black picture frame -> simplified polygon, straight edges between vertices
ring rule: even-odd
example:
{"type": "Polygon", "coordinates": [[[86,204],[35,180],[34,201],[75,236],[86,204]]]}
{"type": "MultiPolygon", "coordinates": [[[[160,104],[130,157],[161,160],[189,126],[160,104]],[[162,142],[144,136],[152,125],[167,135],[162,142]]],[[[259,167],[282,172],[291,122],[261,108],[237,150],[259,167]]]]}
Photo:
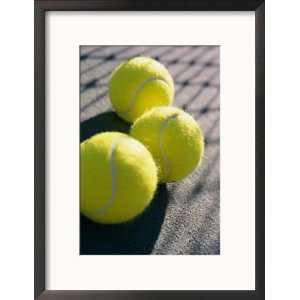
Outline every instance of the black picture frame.
{"type": "Polygon", "coordinates": [[[204,1],[190,0],[181,1],[173,0],[154,2],[155,1],[131,0],[124,1],[118,0],[88,0],[84,1],[62,0],[53,1],[35,0],[35,103],[35,163],[34,170],[35,176],[34,241],[34,270],[35,274],[34,283],[35,287],[34,298],[41,300],[93,300],[138,299],[150,300],[154,299],[193,300],[199,299],[208,300],[261,300],[265,299],[265,172],[265,35],[265,8],[264,1],[258,0],[208,0],[204,1]],[[46,138],[45,67],[45,15],[46,11],[255,11],[255,119],[255,177],[255,184],[256,188],[255,195],[255,224],[256,244],[255,249],[256,253],[255,264],[255,291],[237,291],[233,290],[223,291],[219,290],[205,291],[201,290],[197,291],[103,291],[73,291],[45,290],[45,261],[46,257],[45,240],[45,182],[46,178],[45,157],[46,149],[45,142],[46,138]]]}

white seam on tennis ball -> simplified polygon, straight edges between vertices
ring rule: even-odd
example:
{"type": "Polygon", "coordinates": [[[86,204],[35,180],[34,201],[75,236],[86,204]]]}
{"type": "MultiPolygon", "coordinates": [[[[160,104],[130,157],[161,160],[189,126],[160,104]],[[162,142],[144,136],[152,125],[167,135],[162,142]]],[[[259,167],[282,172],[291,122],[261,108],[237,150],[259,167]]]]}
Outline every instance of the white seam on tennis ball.
{"type": "Polygon", "coordinates": [[[155,80],[161,81],[168,85],[169,86],[168,82],[165,80],[161,78],[157,77],[151,77],[147,79],[139,85],[133,94],[131,98],[127,108],[123,113],[126,117],[129,114],[136,102],[137,98],[138,95],[145,86],[147,84],[152,81],[157,81],[155,80]]]}
{"type": "Polygon", "coordinates": [[[117,188],[117,181],[116,183],[117,171],[115,158],[116,152],[116,148],[120,141],[121,140],[117,140],[112,146],[111,150],[111,154],[109,163],[111,167],[111,180],[112,178],[111,185],[111,194],[109,198],[105,204],[99,209],[98,213],[101,215],[105,214],[110,207],[111,209],[111,207],[115,201],[117,188]]]}
{"type": "Polygon", "coordinates": [[[164,178],[165,176],[166,180],[171,174],[171,166],[170,162],[167,157],[163,148],[163,137],[164,131],[169,122],[174,119],[178,116],[178,113],[176,113],[166,118],[161,124],[159,134],[159,142],[160,152],[162,157],[163,165],[163,170],[165,174],[164,178]]]}

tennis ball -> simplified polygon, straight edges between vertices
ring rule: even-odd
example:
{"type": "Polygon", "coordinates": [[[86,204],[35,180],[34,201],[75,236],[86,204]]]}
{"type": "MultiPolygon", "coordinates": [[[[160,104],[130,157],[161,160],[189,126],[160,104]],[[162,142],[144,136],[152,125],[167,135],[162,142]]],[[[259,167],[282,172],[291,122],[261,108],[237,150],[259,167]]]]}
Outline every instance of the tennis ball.
{"type": "Polygon", "coordinates": [[[188,175],[201,163],[204,152],[204,139],[202,131],[195,120],[191,116],[180,109],[173,107],[158,107],[147,112],[135,121],[131,128],[130,135],[142,142],[148,149],[151,153],[158,167],[158,176],[160,182],[172,182],[182,179],[188,175]]]}
{"type": "Polygon", "coordinates": [[[98,134],[81,143],[80,178],[80,207],[81,213],[91,220],[99,223],[110,224],[126,222],[134,218],[143,212],[150,203],[156,190],[157,180],[157,171],[155,163],[151,155],[144,145],[138,141],[125,134],[116,132],[107,132],[98,134]]]}
{"type": "Polygon", "coordinates": [[[112,105],[116,112],[121,118],[130,123],[133,121],[145,112],[154,107],[161,106],[167,106],[172,104],[174,96],[174,85],[173,80],[167,69],[160,63],[152,58],[144,57],[136,57],[120,64],[113,72],[109,84],[109,95],[112,105]]]}

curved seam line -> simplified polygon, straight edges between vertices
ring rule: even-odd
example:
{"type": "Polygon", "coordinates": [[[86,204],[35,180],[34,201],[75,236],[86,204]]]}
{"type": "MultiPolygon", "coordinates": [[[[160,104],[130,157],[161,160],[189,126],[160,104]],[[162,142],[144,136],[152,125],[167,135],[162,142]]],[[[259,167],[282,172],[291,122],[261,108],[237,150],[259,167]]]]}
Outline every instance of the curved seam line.
{"type": "Polygon", "coordinates": [[[142,82],[140,86],[139,85],[133,94],[133,97],[132,95],[131,99],[127,108],[123,113],[126,117],[127,116],[135,104],[137,99],[137,97],[138,95],[145,86],[148,83],[156,80],[164,82],[168,86],[170,87],[167,81],[158,77],[151,77],[142,82]]]}
{"type": "Polygon", "coordinates": [[[178,116],[178,113],[175,113],[167,118],[163,121],[160,127],[159,137],[159,141],[160,151],[162,157],[163,165],[165,176],[163,176],[167,179],[170,177],[171,173],[171,165],[169,160],[164,151],[163,146],[163,137],[164,131],[169,122],[174,119],[178,116]]]}
{"type": "Polygon", "coordinates": [[[115,157],[116,153],[116,149],[118,142],[117,140],[113,145],[111,150],[111,154],[110,161],[109,163],[111,167],[112,187],[111,195],[110,196],[106,203],[99,209],[98,213],[101,215],[105,214],[109,208],[111,208],[115,201],[116,193],[117,189],[116,184],[117,184],[116,180],[117,172],[115,157]]]}

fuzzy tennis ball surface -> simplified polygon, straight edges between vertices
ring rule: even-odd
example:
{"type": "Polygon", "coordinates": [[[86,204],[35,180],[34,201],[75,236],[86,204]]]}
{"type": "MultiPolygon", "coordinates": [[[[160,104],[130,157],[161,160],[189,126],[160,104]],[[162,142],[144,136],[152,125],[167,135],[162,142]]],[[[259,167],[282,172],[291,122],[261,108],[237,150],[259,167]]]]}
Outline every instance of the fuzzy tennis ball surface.
{"type": "Polygon", "coordinates": [[[171,182],[180,180],[188,175],[201,163],[204,152],[204,137],[201,129],[194,118],[180,109],[173,107],[158,107],[147,112],[139,118],[136,121],[131,127],[130,135],[142,142],[150,151],[158,167],[159,182],[171,182]]]}
{"type": "Polygon", "coordinates": [[[125,134],[114,132],[108,132],[95,135],[81,144],[80,181],[80,207],[81,213],[91,220],[100,223],[109,224],[122,223],[131,220],[143,212],[150,203],[155,193],[157,182],[157,169],[154,161],[151,155],[144,145],[138,141],[125,134]]]}
{"type": "Polygon", "coordinates": [[[120,64],[113,72],[109,84],[109,95],[112,105],[119,116],[126,121],[130,123],[135,120],[145,112],[154,107],[161,106],[167,106],[172,104],[174,96],[174,85],[172,77],[166,68],[160,63],[152,58],[144,57],[136,57],[120,64]]]}

